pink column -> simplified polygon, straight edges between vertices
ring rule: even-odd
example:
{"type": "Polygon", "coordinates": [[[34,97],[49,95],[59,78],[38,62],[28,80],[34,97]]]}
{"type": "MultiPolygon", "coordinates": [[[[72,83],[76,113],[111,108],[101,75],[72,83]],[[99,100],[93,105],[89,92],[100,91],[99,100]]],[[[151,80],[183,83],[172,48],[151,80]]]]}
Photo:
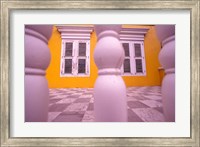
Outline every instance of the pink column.
{"type": "Polygon", "coordinates": [[[48,85],[47,81],[45,77],[45,71],[47,68],[50,62],[50,52],[48,46],[48,41],[51,35],[52,31],[52,26],[48,25],[26,25],[25,28],[25,121],[28,122],[42,122],[47,121],[48,117],[48,104],[49,96],[48,85]]]}
{"type": "Polygon", "coordinates": [[[95,50],[94,55],[94,59],[96,64],[98,68],[98,77],[95,84],[94,89],[94,103],[95,121],[100,122],[123,122],[127,121],[126,92],[126,87],[122,78],[120,68],[123,62],[124,58],[124,53],[123,48],[119,40],[119,36],[118,34],[121,28],[121,25],[95,25],[95,30],[97,34],[98,40],[95,50]]]}
{"type": "Polygon", "coordinates": [[[165,70],[166,75],[165,76],[163,79],[162,84],[162,90],[163,108],[164,113],[165,117],[165,121],[170,122],[174,122],[175,120],[175,25],[157,25],[156,28],[157,33],[158,37],[162,44],[162,47],[159,56],[159,60],[161,64],[165,70]]]}

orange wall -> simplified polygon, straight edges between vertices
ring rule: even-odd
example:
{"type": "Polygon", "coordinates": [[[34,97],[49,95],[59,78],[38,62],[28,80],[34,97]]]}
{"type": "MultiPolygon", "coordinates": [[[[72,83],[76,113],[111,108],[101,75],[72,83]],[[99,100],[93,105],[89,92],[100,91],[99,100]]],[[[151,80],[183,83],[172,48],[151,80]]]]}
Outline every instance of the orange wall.
{"type": "MultiPolygon", "coordinates": [[[[95,81],[97,77],[97,68],[94,62],[93,56],[94,52],[95,45],[97,40],[95,32],[93,32],[91,36],[90,49],[90,77],[60,77],[60,68],[61,46],[61,39],[60,34],[54,26],[52,35],[49,41],[49,46],[51,54],[51,61],[49,67],[48,66],[46,77],[48,81],[49,87],[50,88],[80,88],[87,87],[89,88],[94,86],[95,81]]],[[[151,86],[160,85],[161,79],[160,80],[160,75],[158,69],[160,65],[158,61],[158,54],[160,50],[160,45],[156,36],[154,26],[139,26],[127,25],[123,25],[123,27],[138,27],[149,28],[149,30],[145,37],[144,46],[145,50],[146,66],[146,72],[147,70],[146,76],[123,76],[123,78],[127,87],[132,86],[151,86]]]]}

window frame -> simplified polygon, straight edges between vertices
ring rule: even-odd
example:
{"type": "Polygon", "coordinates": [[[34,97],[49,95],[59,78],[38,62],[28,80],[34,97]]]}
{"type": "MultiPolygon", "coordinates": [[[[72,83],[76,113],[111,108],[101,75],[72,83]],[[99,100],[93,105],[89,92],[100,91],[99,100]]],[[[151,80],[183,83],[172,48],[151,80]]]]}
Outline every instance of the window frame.
{"type": "MultiPolygon", "coordinates": [[[[130,66],[130,73],[125,73],[124,70],[124,61],[123,63],[120,69],[121,69],[121,75],[124,76],[146,76],[146,61],[144,47],[144,41],[130,41],[122,40],[120,41],[122,44],[124,43],[128,43],[129,45],[129,50],[130,66]],[[141,59],[142,61],[142,66],[143,72],[141,73],[137,73],[136,70],[136,59],[141,59]],[[135,57],[135,49],[134,44],[140,44],[141,48],[141,57],[135,57]]],[[[128,59],[126,56],[124,59],[128,59]]],[[[123,45],[121,46],[123,47],[123,45]]]]}
{"type": "Polygon", "coordinates": [[[89,77],[90,75],[90,40],[80,39],[62,39],[60,62],[60,77],[89,77]],[[72,57],[65,57],[65,46],[67,42],[71,42],[73,43],[72,47],[73,45],[72,53],[72,57]],[[65,67],[65,59],[72,59],[72,73],[64,73],[65,67]],[[78,59],[85,59],[85,73],[78,73],[78,59]],[[79,43],[86,43],[86,56],[79,56],[79,43]]]}

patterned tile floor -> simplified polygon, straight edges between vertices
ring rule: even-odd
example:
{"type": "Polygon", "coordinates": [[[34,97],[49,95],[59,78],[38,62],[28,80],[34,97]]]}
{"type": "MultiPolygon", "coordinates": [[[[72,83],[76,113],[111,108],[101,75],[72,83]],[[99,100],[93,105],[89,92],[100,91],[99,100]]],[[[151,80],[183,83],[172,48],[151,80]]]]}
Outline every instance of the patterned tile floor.
{"type": "MultiPolygon", "coordinates": [[[[93,88],[67,88],[63,89],[50,89],[49,92],[50,96],[49,111],[49,116],[48,121],[51,122],[94,122],[94,107],[93,88]]],[[[128,122],[163,122],[164,120],[163,112],[162,107],[161,90],[161,86],[155,86],[151,87],[133,87],[127,88],[127,102],[128,118],[128,122]]]]}

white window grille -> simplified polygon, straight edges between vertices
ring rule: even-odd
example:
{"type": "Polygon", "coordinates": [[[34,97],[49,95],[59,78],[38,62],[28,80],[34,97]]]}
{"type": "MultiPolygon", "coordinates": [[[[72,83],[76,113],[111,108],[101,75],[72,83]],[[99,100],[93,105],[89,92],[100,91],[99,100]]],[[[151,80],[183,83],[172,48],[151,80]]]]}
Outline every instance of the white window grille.
{"type": "Polygon", "coordinates": [[[77,26],[59,25],[55,27],[57,27],[59,32],[61,33],[62,45],[61,50],[60,75],[61,77],[74,76],[90,76],[90,40],[91,32],[93,31],[93,27],[77,26]]]}
{"type": "Polygon", "coordinates": [[[88,40],[63,40],[62,44],[61,61],[61,76],[89,76],[90,72],[90,56],[89,58],[90,52],[90,41],[88,40]]]}
{"type": "Polygon", "coordinates": [[[125,55],[125,58],[122,66],[121,69],[122,76],[146,76],[146,65],[145,61],[144,42],[144,38],[149,29],[147,28],[122,28],[119,35],[124,51],[125,55]]]}
{"type": "Polygon", "coordinates": [[[124,50],[125,56],[125,58],[123,64],[121,68],[122,75],[127,76],[125,75],[129,76],[131,75],[138,76],[145,76],[146,74],[145,53],[144,55],[144,45],[143,41],[122,41],[122,45],[124,50]]]}

